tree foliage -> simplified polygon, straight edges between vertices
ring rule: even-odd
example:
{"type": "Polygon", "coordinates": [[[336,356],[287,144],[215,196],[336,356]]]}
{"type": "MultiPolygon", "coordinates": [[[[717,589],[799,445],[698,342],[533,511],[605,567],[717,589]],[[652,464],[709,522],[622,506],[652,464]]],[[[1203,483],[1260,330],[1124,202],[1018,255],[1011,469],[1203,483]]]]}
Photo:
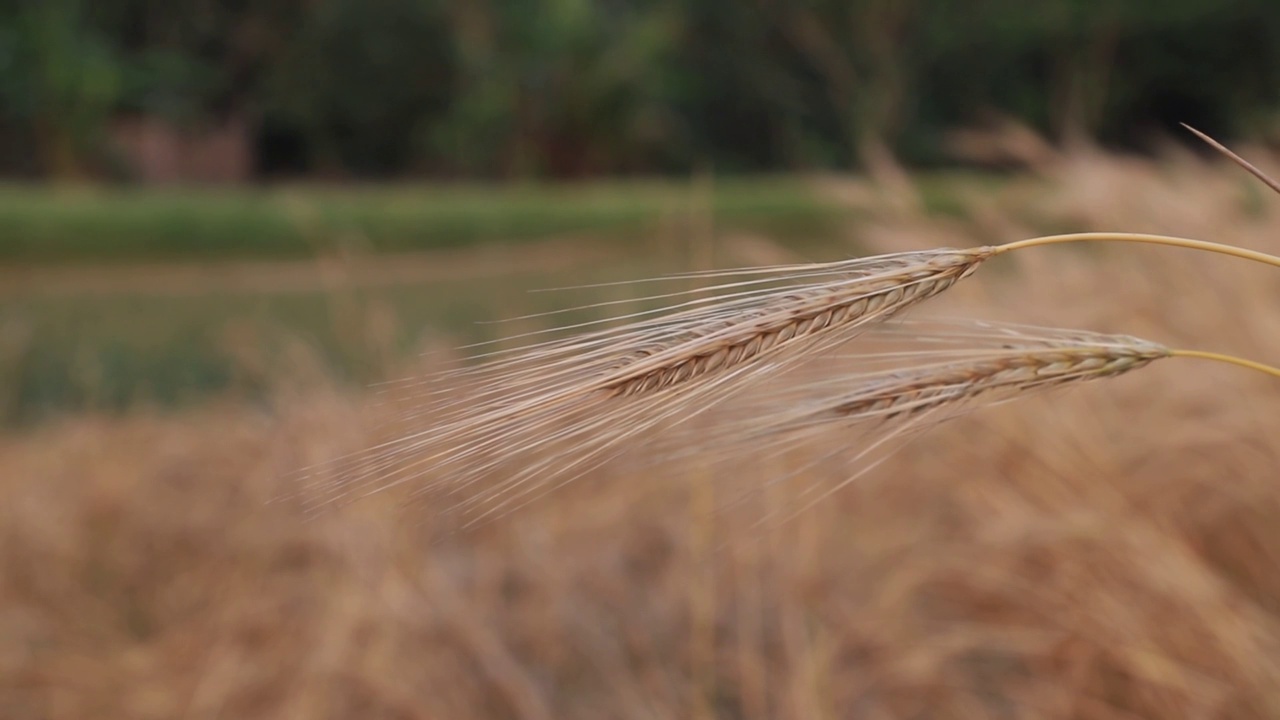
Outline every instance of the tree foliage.
{"type": "Polygon", "coordinates": [[[75,174],[98,165],[107,154],[105,124],[120,113],[142,113],[185,126],[209,125],[234,112],[250,116],[262,139],[264,170],[273,169],[272,143],[295,145],[302,170],[352,176],[572,177],[609,173],[683,172],[709,164],[727,170],[870,167],[899,157],[914,162],[942,162],[944,132],[993,112],[1013,115],[1063,143],[1082,138],[1139,148],[1152,133],[1188,120],[1220,134],[1268,132],[1280,103],[1280,5],[1270,0],[1040,0],[598,0],[0,0],[0,130],[17,141],[0,158],[9,173],[28,165],[52,174],[75,174]]]}

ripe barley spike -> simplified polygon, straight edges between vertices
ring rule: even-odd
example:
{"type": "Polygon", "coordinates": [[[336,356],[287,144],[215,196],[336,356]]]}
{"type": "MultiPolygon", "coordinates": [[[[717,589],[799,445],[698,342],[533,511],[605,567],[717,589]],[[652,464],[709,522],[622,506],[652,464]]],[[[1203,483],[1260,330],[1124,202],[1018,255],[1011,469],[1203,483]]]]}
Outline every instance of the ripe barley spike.
{"type": "Polygon", "coordinates": [[[823,488],[809,487],[801,496],[809,499],[802,511],[860,477],[904,441],[940,423],[972,411],[1037,393],[1127,374],[1166,358],[1198,359],[1231,364],[1280,378],[1279,368],[1219,353],[1173,348],[1130,336],[961,320],[942,321],[900,321],[881,326],[860,338],[861,346],[871,348],[880,342],[891,343],[892,352],[861,352],[812,373],[812,379],[780,384],[776,389],[755,394],[707,432],[691,452],[732,465],[749,453],[753,463],[767,456],[801,449],[811,460],[783,482],[835,457],[842,459],[847,473],[823,488]]]}
{"type": "Polygon", "coordinates": [[[1000,245],[899,253],[839,262],[689,274],[667,279],[729,278],[714,287],[655,296],[669,305],[620,319],[624,322],[598,330],[584,325],[579,335],[481,356],[479,366],[391,386],[398,403],[416,405],[401,420],[430,419],[431,426],[402,433],[391,440],[309,472],[316,490],[308,496],[322,503],[409,483],[421,493],[443,491],[469,512],[487,516],[495,506],[507,510],[575,478],[616,454],[627,441],[684,422],[805,360],[821,354],[941,293],[975,272],[987,259],[1017,250],[1071,241],[1152,244],[1224,254],[1280,267],[1280,257],[1200,240],[1136,233],[1079,233],[1035,238],[1000,245]],[[419,389],[444,378],[455,389],[448,399],[419,389]]]}

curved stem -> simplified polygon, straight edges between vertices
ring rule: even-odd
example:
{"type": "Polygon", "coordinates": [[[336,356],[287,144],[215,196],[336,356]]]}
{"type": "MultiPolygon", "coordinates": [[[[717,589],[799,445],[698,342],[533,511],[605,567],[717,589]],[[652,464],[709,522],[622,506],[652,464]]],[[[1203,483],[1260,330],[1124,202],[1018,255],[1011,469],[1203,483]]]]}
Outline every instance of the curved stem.
{"type": "Polygon", "coordinates": [[[1264,373],[1280,379],[1280,369],[1269,365],[1225,354],[1206,351],[1174,349],[1169,352],[1169,357],[1178,357],[1203,359],[1230,364],[1264,373]]]}
{"type": "Polygon", "coordinates": [[[996,255],[1015,250],[1045,245],[1075,242],[1123,242],[1153,244],[1219,253],[1266,264],[1280,268],[1280,257],[1260,252],[1224,244],[1179,237],[1138,233],[1084,232],[1078,233],[1044,236],[997,245],[991,248],[996,255]]]}

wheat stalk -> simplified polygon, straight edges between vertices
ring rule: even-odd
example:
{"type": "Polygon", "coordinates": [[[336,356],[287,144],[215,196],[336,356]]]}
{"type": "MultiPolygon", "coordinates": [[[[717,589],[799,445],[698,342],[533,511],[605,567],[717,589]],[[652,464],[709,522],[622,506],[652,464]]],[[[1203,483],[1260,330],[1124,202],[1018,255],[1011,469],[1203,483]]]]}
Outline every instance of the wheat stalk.
{"type": "Polygon", "coordinates": [[[876,383],[857,394],[840,399],[822,413],[838,419],[871,418],[890,420],[916,416],[960,399],[974,399],[992,392],[1005,391],[1021,394],[1032,390],[1116,376],[1143,367],[1155,360],[1168,356],[1168,350],[1160,346],[1134,341],[1130,344],[1119,342],[1104,344],[1082,339],[1077,343],[1052,347],[1011,349],[1006,355],[964,364],[945,364],[922,373],[900,373],[876,383]]]}
{"type": "MultiPolygon", "coordinates": [[[[1224,254],[1280,267],[1280,257],[1202,240],[1136,233],[1077,233],[1033,238],[999,245],[900,253],[836,262],[686,274],[640,282],[729,280],[707,288],[661,294],[639,300],[667,305],[621,318],[563,328],[579,335],[476,356],[479,366],[388,385],[383,391],[398,403],[417,405],[399,417],[404,423],[428,417],[430,425],[305,472],[322,489],[311,497],[324,501],[372,492],[432,475],[421,491],[442,489],[464,498],[460,504],[511,506],[548,485],[556,486],[576,478],[618,452],[624,443],[650,431],[684,422],[807,359],[811,359],[941,293],[973,273],[988,259],[1022,249],[1071,242],[1117,242],[1151,244],[1224,254]],[[476,494],[468,488],[493,477],[497,481],[476,494]],[[449,388],[443,395],[433,389],[438,383],[449,388]]],[[[1056,371],[1069,372],[1064,378],[1085,379],[1132,369],[1156,358],[1112,360],[1085,338],[1065,357],[1062,343],[1021,359],[1007,353],[986,358],[985,375],[970,368],[939,368],[955,373],[946,384],[901,385],[897,400],[846,401],[844,415],[851,418],[868,411],[894,416],[911,408],[936,408],[959,389],[1019,390],[1014,378],[1047,386],[1056,371]]],[[[1266,176],[1227,152],[1257,176],[1266,176]]],[[[1109,352],[1125,347],[1108,339],[1109,352]]]]}
{"type": "Polygon", "coordinates": [[[623,443],[653,430],[689,420],[762,379],[777,376],[791,366],[831,349],[939,294],[975,272],[987,259],[1016,250],[1068,242],[1122,242],[1155,244],[1231,255],[1280,267],[1280,258],[1234,247],[1185,238],[1131,233],[1081,233],[1041,237],[994,246],[899,253],[839,262],[675,276],[673,280],[710,277],[733,279],[709,288],[658,295],[650,299],[682,302],[629,316],[617,327],[579,326],[580,335],[479,356],[481,365],[429,379],[462,389],[455,398],[418,393],[421,379],[390,386],[387,393],[420,406],[401,417],[404,422],[427,416],[432,424],[310,471],[321,491],[311,495],[321,502],[365,494],[433,475],[419,490],[424,493],[443,489],[468,506],[496,501],[503,508],[578,477],[615,454],[623,443]],[[495,484],[468,496],[475,484],[499,476],[495,484]]]}
{"type": "MultiPolygon", "coordinates": [[[[501,357],[472,375],[483,376],[492,389],[484,391],[478,399],[497,398],[503,413],[524,413],[592,393],[610,397],[634,396],[669,389],[732,372],[766,357],[776,362],[786,352],[800,353],[850,338],[860,329],[895,317],[903,311],[938,295],[975,272],[987,259],[1018,250],[1054,244],[1081,242],[1118,242],[1157,245],[1217,253],[1280,267],[1280,257],[1222,244],[1163,235],[1095,232],[1045,236],[993,246],[908,252],[831,263],[687,274],[668,279],[697,279],[721,276],[753,276],[748,280],[692,291],[710,296],[642,314],[640,319],[620,327],[585,333],[573,339],[530,346],[511,357],[501,357]],[[508,391],[513,387],[530,390],[516,395],[508,391]]],[[[660,298],[678,297],[686,293],[671,293],[660,298]]]]}
{"type": "MultiPolygon", "coordinates": [[[[659,295],[652,299],[684,302],[625,318],[627,324],[481,356],[482,365],[389,387],[392,396],[419,394],[420,408],[400,418],[429,417],[432,425],[310,471],[326,489],[312,496],[323,502],[420,479],[424,474],[449,475],[447,480],[423,486],[424,492],[442,487],[457,494],[506,466],[522,466],[486,491],[485,498],[525,485],[536,485],[573,471],[580,474],[607,458],[621,442],[661,425],[687,420],[743,388],[754,377],[776,373],[785,366],[851,338],[860,331],[940,293],[975,270],[992,252],[988,248],[900,253],[833,263],[714,273],[733,280],[710,288],[659,295]],[[453,387],[456,398],[432,395],[431,382],[453,387]]],[[[680,282],[702,275],[672,277],[680,282]]]]}
{"type": "MultiPolygon", "coordinates": [[[[925,349],[875,353],[866,352],[847,358],[860,367],[845,370],[824,368],[819,381],[782,384],[780,392],[758,394],[756,412],[744,412],[743,416],[766,419],[769,434],[815,425],[906,422],[925,415],[935,416],[948,406],[971,405],[992,397],[1003,399],[1071,384],[1119,376],[1144,367],[1157,360],[1174,357],[1202,359],[1235,365],[1280,378],[1280,369],[1227,354],[1170,347],[1132,336],[963,320],[948,321],[902,321],[881,328],[863,338],[865,345],[880,340],[903,340],[926,345],[925,349]]],[[[740,425],[731,432],[758,436],[740,425]]]]}
{"type": "Polygon", "coordinates": [[[906,422],[925,416],[936,418],[945,408],[1017,396],[1044,389],[1121,375],[1172,355],[1176,351],[1159,344],[1129,336],[959,320],[935,330],[929,323],[902,322],[883,329],[867,341],[904,338],[907,342],[925,344],[922,350],[859,354],[852,370],[826,370],[818,381],[784,386],[780,392],[762,394],[757,401],[782,409],[767,416],[766,435],[819,425],[906,422]],[[867,370],[866,364],[885,366],[867,370]]]}
{"type": "Polygon", "coordinates": [[[636,352],[613,373],[600,378],[601,387],[618,396],[633,395],[666,388],[736,367],[773,350],[801,344],[827,332],[883,320],[942,292],[969,275],[994,252],[990,247],[970,250],[947,250],[882,257],[868,262],[830,266],[826,270],[843,271],[851,276],[752,300],[749,307],[716,309],[720,319],[704,325],[685,328],[679,335],[636,352]]]}
{"type": "MultiPolygon", "coordinates": [[[[817,381],[780,383],[775,391],[757,393],[748,404],[736,407],[689,451],[707,460],[738,462],[747,448],[754,463],[766,455],[804,448],[809,460],[775,483],[808,474],[816,466],[838,456],[848,456],[853,472],[816,495],[812,487],[799,496],[811,498],[797,512],[807,509],[865,474],[907,439],[962,414],[1036,393],[1123,375],[1165,358],[1194,358],[1235,365],[1280,378],[1280,368],[1214,352],[1172,348],[1132,336],[960,320],[942,322],[901,321],[880,327],[859,339],[864,348],[879,342],[895,342],[915,349],[860,353],[842,360],[852,367],[828,366],[817,369],[817,381]],[[830,433],[865,429],[853,442],[830,433]]],[[[681,459],[680,451],[663,460],[681,459]]],[[[742,495],[759,492],[753,487],[742,495]]]]}

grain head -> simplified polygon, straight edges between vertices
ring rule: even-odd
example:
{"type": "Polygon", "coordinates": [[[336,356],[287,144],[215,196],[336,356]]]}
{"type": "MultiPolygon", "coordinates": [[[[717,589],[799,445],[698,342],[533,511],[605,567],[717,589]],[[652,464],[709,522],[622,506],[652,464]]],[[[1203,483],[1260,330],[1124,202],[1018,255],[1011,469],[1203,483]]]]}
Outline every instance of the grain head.
{"type": "Polygon", "coordinates": [[[868,328],[945,291],[996,252],[990,248],[899,253],[840,262],[689,275],[667,278],[682,283],[714,277],[732,279],[712,287],[657,295],[667,305],[623,318],[621,324],[601,329],[579,326],[580,334],[476,356],[477,364],[431,378],[393,385],[387,390],[404,409],[389,440],[311,471],[323,502],[375,492],[395,484],[411,483],[427,494],[443,492],[450,507],[511,506],[591,470],[620,450],[624,442],[680,424],[794,364],[834,348],[868,328]],[[434,382],[449,389],[442,395],[431,389],[434,382]]]}

